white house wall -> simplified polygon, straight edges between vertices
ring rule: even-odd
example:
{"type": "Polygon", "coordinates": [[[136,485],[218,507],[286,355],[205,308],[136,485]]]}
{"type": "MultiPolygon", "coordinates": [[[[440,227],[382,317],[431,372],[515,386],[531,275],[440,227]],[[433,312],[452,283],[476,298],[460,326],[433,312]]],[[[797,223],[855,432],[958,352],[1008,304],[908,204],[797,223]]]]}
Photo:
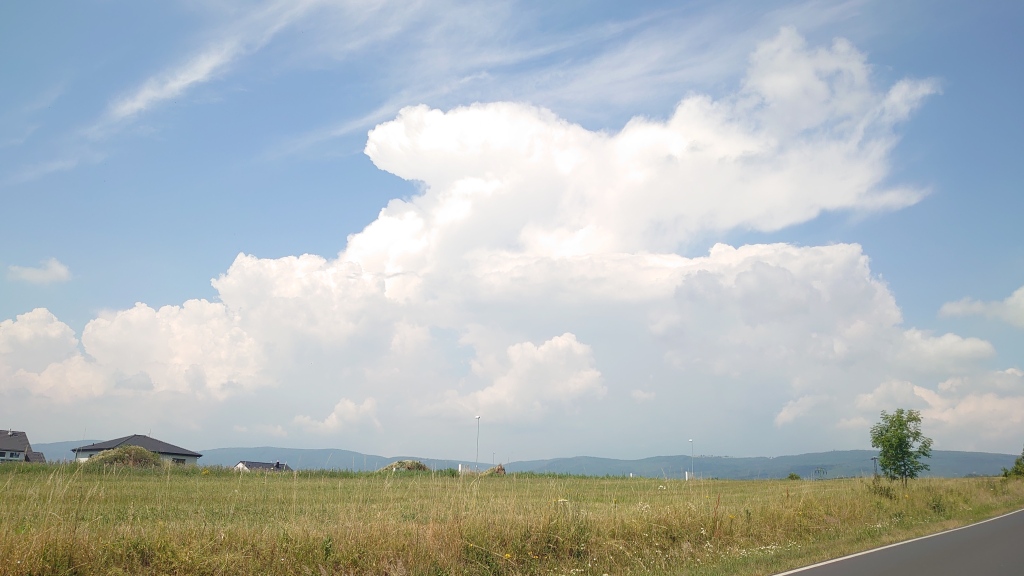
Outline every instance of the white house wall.
{"type": "MultiPolygon", "coordinates": [[[[194,456],[176,455],[158,453],[162,460],[173,462],[174,459],[185,460],[180,464],[189,465],[196,465],[198,458],[194,456]]],[[[76,460],[79,462],[84,462],[101,451],[83,452],[85,451],[80,451],[76,460]]]]}

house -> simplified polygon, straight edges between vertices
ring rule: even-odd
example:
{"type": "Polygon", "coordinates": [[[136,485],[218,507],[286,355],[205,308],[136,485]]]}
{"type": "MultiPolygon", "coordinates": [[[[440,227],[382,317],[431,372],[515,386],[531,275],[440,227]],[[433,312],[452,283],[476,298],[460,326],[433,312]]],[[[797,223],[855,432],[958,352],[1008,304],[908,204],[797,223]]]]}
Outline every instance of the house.
{"type": "Polygon", "coordinates": [[[158,454],[162,459],[170,461],[176,464],[194,464],[203,455],[144,435],[137,434],[103,442],[96,443],[72,449],[76,456],[76,461],[83,462],[101,452],[124,446],[138,446],[158,454]]]}
{"type": "Polygon", "coordinates": [[[27,437],[25,432],[10,430],[0,430],[0,463],[9,462],[45,462],[45,456],[41,453],[33,451],[27,437]]]}
{"type": "Polygon", "coordinates": [[[269,472],[286,471],[293,471],[287,464],[283,464],[278,461],[273,463],[266,462],[244,461],[245,460],[237,462],[239,463],[234,466],[234,469],[244,472],[253,471],[265,471],[269,472]]]}

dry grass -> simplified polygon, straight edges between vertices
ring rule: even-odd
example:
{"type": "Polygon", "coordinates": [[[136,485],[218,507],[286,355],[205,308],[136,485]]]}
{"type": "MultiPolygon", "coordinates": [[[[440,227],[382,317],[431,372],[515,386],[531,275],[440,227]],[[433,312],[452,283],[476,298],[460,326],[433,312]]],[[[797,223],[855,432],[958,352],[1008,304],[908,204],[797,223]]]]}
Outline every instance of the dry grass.
{"type": "Polygon", "coordinates": [[[136,470],[122,468],[90,471],[74,465],[0,465],[3,505],[0,509],[0,574],[598,574],[766,574],[968,522],[1024,506],[1024,482],[1002,479],[918,480],[908,488],[862,479],[819,481],[679,481],[522,475],[459,477],[426,473],[366,474],[339,473],[245,474],[196,468],[136,470]]]}

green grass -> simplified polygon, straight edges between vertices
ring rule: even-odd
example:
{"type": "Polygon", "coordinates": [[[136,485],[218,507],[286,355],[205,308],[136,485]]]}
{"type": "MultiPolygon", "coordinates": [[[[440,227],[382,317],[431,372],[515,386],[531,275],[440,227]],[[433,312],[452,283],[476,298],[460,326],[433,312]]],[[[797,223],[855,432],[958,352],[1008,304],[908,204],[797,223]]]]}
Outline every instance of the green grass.
{"type": "Polygon", "coordinates": [[[110,467],[93,471],[72,465],[0,465],[3,504],[0,508],[0,574],[540,574],[767,574],[966,523],[1024,506],[1024,482],[993,478],[917,480],[908,487],[865,479],[687,482],[672,480],[526,475],[477,477],[401,472],[392,474],[321,472],[266,474],[190,468],[138,470],[110,467]]]}

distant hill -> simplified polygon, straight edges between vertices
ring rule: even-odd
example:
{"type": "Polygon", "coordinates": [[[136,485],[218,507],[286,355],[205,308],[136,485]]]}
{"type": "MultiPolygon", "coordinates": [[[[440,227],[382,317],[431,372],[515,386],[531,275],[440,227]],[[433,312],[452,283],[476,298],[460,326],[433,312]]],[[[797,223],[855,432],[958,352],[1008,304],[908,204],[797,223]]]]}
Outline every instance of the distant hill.
{"type": "Polygon", "coordinates": [[[87,439],[85,440],[67,441],[48,443],[31,443],[33,451],[45,453],[44,454],[48,462],[56,462],[64,460],[73,460],[75,456],[71,449],[102,441],[93,439],[87,439]]]}
{"type": "MultiPolygon", "coordinates": [[[[774,457],[738,457],[698,456],[693,459],[693,471],[697,477],[727,479],[754,479],[783,478],[792,472],[806,478],[833,478],[855,476],[869,476],[874,472],[871,457],[878,453],[871,450],[849,450],[774,457]]],[[[419,460],[432,469],[472,467],[471,461],[443,460],[412,456],[380,456],[339,449],[306,449],[263,447],[244,448],[218,448],[201,450],[200,465],[233,466],[241,460],[288,463],[293,469],[337,469],[359,471],[377,470],[396,460],[419,460]]],[[[651,457],[637,460],[621,460],[586,456],[505,463],[505,469],[510,472],[532,472],[600,476],[625,476],[683,478],[692,465],[689,455],[651,457]]],[[[976,452],[933,451],[933,456],[927,462],[931,468],[924,476],[947,477],[961,477],[969,475],[999,475],[1004,467],[1011,468],[1017,455],[976,452]]],[[[74,458],[69,449],[92,443],[97,440],[33,444],[34,449],[45,453],[49,461],[74,458]]],[[[479,463],[481,469],[489,468],[489,463],[479,463]]]]}
{"type": "MultiPolygon", "coordinates": [[[[693,470],[696,477],[730,479],[782,478],[793,472],[805,478],[832,478],[854,476],[870,476],[873,472],[872,458],[878,452],[869,450],[850,450],[775,457],[745,457],[741,458],[698,456],[693,459],[693,470]]],[[[661,456],[637,460],[620,460],[586,457],[565,458],[511,463],[505,466],[508,471],[526,471],[599,475],[633,475],[647,477],[682,478],[691,465],[690,456],[661,456]]],[[[945,451],[933,451],[932,457],[925,462],[932,468],[924,476],[949,477],[961,477],[969,474],[984,475],[999,475],[1003,467],[1010,467],[1015,459],[1014,455],[973,452],[945,451]]]]}
{"type": "MultiPolygon", "coordinates": [[[[242,460],[286,463],[294,469],[335,469],[359,471],[372,471],[377,470],[397,460],[419,460],[432,469],[458,468],[460,464],[464,467],[472,465],[466,461],[443,460],[412,456],[394,456],[388,457],[337,449],[305,449],[262,447],[252,448],[221,448],[202,450],[203,456],[199,462],[203,465],[233,466],[242,460]]],[[[480,468],[486,468],[490,465],[481,463],[480,468]]]]}
{"type": "MultiPolygon", "coordinates": [[[[871,457],[878,453],[870,450],[850,450],[775,457],[745,457],[741,458],[698,456],[693,461],[694,472],[698,477],[732,479],[784,478],[792,472],[806,478],[825,477],[869,476],[874,472],[871,457]]],[[[250,460],[287,463],[295,469],[341,469],[359,471],[376,470],[396,460],[409,459],[420,460],[433,469],[472,467],[469,461],[442,460],[411,456],[382,456],[337,449],[299,449],[260,447],[256,448],[221,448],[202,451],[201,464],[232,466],[240,460],[250,460]]],[[[622,460],[592,457],[579,457],[513,462],[504,465],[508,472],[531,472],[601,476],[627,476],[681,478],[690,468],[690,456],[655,456],[637,460],[622,460]]],[[[969,474],[984,475],[999,475],[1003,467],[1012,467],[1016,455],[974,452],[934,451],[928,463],[932,469],[924,475],[942,477],[962,477],[969,474]]],[[[486,463],[480,463],[482,469],[490,466],[486,463]]]]}

